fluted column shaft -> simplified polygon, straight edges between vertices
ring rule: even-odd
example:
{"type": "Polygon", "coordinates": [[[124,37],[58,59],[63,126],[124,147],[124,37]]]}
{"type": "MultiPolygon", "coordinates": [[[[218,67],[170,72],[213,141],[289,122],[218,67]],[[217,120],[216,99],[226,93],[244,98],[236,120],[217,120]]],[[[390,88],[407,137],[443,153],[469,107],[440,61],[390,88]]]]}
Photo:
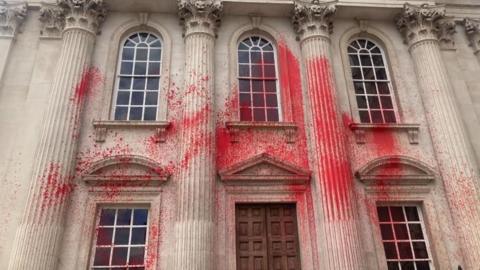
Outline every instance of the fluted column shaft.
{"type": "Polygon", "coordinates": [[[62,45],[56,69],[54,75],[48,103],[42,124],[41,137],[36,149],[34,168],[31,180],[31,186],[24,214],[16,233],[14,246],[9,264],[9,270],[41,269],[48,270],[56,269],[63,232],[64,221],[68,198],[73,188],[72,182],[74,178],[74,160],[77,147],[78,128],[83,102],[82,96],[88,87],[90,75],[89,67],[95,39],[95,33],[88,29],[84,29],[75,25],[67,25],[63,34],[62,45]]]}
{"type": "Polygon", "coordinates": [[[208,5],[205,9],[195,6],[195,1],[181,2],[179,6],[180,14],[185,26],[185,55],[184,110],[182,120],[180,154],[181,158],[178,185],[178,209],[175,227],[176,242],[174,263],[173,270],[215,270],[214,241],[215,226],[214,217],[214,201],[215,179],[215,120],[213,112],[214,83],[214,47],[216,23],[214,17],[220,10],[222,6],[208,5]]]}
{"type": "Polygon", "coordinates": [[[309,111],[311,123],[313,161],[312,166],[314,178],[318,180],[315,184],[321,203],[321,226],[324,232],[324,246],[326,257],[322,263],[325,269],[363,269],[363,262],[354,212],[355,208],[355,200],[353,196],[353,181],[346,144],[346,139],[341,121],[341,112],[337,103],[336,92],[331,66],[330,43],[329,35],[331,30],[330,16],[334,14],[335,8],[332,4],[326,3],[306,5],[302,3],[295,5],[294,26],[299,34],[302,56],[306,69],[308,88],[308,95],[310,102],[309,111]]]}
{"type": "Polygon", "coordinates": [[[457,107],[453,90],[441,53],[437,33],[438,26],[436,22],[444,16],[446,10],[441,6],[430,6],[424,5],[420,7],[406,4],[404,11],[397,21],[397,25],[405,37],[410,47],[410,52],[414,63],[418,81],[436,157],[438,162],[447,198],[458,234],[464,262],[463,269],[476,269],[480,255],[480,214],[478,206],[479,195],[474,182],[479,180],[478,171],[459,110],[457,107]]]}

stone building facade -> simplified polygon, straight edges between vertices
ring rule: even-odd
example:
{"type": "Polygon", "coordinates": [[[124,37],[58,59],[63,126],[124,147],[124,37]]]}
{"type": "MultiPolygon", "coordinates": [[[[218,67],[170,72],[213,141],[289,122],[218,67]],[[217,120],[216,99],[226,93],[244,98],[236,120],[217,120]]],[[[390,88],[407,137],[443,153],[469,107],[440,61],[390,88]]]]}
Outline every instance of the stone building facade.
{"type": "Polygon", "coordinates": [[[480,211],[479,207],[480,115],[480,3],[476,0],[405,1],[401,0],[222,0],[95,0],[17,1],[0,1],[0,174],[1,180],[0,269],[132,269],[218,270],[279,269],[480,269],[480,211]]]}

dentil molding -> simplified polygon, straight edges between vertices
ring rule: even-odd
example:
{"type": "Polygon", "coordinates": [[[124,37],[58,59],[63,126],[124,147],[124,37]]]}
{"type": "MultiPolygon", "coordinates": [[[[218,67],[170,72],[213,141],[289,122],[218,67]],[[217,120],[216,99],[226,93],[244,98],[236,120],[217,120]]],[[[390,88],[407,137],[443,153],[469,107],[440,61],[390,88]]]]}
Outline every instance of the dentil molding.
{"type": "Polygon", "coordinates": [[[0,37],[14,37],[16,33],[17,33],[27,14],[27,3],[8,3],[4,1],[0,1],[0,37]]]}
{"type": "Polygon", "coordinates": [[[192,33],[203,33],[215,36],[218,28],[220,25],[223,8],[223,3],[219,0],[178,0],[178,14],[184,29],[184,37],[192,33]]]}
{"type": "Polygon", "coordinates": [[[335,5],[337,1],[321,2],[318,0],[312,0],[311,2],[307,2],[296,0],[294,3],[294,9],[292,17],[295,32],[297,33],[297,40],[303,40],[306,38],[314,36],[322,36],[328,38],[333,29],[332,18],[336,11],[335,5]]]}
{"type": "Polygon", "coordinates": [[[478,53],[480,50],[480,19],[477,19],[465,18],[463,22],[464,22],[465,30],[470,42],[470,44],[474,50],[475,53],[478,53]]]}

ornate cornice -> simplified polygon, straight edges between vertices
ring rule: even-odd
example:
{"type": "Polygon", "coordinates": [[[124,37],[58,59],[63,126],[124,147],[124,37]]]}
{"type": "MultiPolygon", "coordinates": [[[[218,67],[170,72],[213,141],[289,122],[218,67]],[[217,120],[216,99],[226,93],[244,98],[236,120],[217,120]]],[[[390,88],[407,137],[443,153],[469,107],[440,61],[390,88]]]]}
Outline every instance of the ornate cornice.
{"type": "Polygon", "coordinates": [[[4,1],[0,1],[0,36],[13,37],[17,33],[19,28],[25,19],[27,12],[27,3],[7,3],[4,1]]]}
{"type": "Polygon", "coordinates": [[[42,32],[43,36],[57,36],[59,32],[66,31],[72,29],[80,29],[96,35],[99,31],[99,27],[104,20],[107,12],[107,10],[103,0],[57,0],[57,5],[47,4],[43,4],[41,11],[40,21],[44,24],[42,32]]]}
{"type": "Polygon", "coordinates": [[[309,2],[295,0],[292,18],[294,29],[297,34],[297,39],[302,40],[314,36],[322,36],[328,38],[332,31],[333,27],[331,20],[336,11],[335,5],[337,1],[321,2],[318,0],[312,0],[309,2]]]}
{"type": "Polygon", "coordinates": [[[402,34],[406,43],[411,46],[423,40],[438,40],[439,28],[438,21],[445,16],[445,7],[442,5],[433,5],[423,4],[419,6],[406,3],[404,6],[403,12],[395,18],[397,27],[402,34]]]}
{"type": "Polygon", "coordinates": [[[470,44],[476,53],[480,52],[480,19],[477,19],[465,18],[464,21],[465,30],[470,42],[470,44]]]}
{"type": "Polygon", "coordinates": [[[215,36],[217,30],[220,25],[221,17],[223,9],[223,4],[218,0],[178,0],[178,13],[182,24],[184,28],[184,37],[192,33],[204,33],[209,34],[215,36]]]}

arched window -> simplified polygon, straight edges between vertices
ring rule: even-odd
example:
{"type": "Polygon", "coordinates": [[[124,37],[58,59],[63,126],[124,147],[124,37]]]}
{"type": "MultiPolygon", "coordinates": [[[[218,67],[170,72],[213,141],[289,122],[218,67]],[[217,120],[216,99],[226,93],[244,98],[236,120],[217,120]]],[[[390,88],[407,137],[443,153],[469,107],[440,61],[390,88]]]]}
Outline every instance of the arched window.
{"type": "Polygon", "coordinates": [[[257,36],[250,36],[239,43],[238,48],[238,67],[240,118],[241,121],[280,121],[279,105],[278,82],[276,66],[276,59],[274,47],[272,43],[261,37],[257,36]]]}
{"type": "Polygon", "coordinates": [[[162,49],[162,45],[161,41],[156,35],[145,32],[139,32],[129,36],[122,45],[119,57],[119,65],[117,73],[114,109],[114,120],[156,120],[158,105],[162,49]]]}
{"type": "Polygon", "coordinates": [[[360,121],[363,123],[396,123],[398,118],[396,112],[392,86],[386,60],[382,49],[375,43],[366,39],[362,38],[352,41],[348,47],[348,54],[352,75],[356,100],[360,121]]]}

